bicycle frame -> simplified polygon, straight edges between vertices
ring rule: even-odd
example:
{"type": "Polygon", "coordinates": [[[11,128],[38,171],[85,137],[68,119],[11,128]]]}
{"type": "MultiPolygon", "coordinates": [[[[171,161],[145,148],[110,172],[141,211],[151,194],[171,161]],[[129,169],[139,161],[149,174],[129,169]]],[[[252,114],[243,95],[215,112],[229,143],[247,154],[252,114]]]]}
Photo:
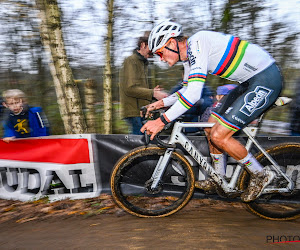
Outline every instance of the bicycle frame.
{"type": "MultiPolygon", "coordinates": [[[[170,145],[181,144],[186,151],[224,191],[226,193],[239,193],[237,186],[238,179],[243,168],[239,164],[235,169],[229,182],[226,181],[222,176],[218,174],[209,162],[208,163],[202,153],[197,150],[197,149],[193,144],[182,131],[183,128],[208,128],[212,127],[215,123],[201,122],[175,122],[168,144],[170,145]]],[[[247,135],[248,139],[245,148],[249,151],[253,144],[265,155],[272,165],[271,166],[274,170],[279,176],[283,176],[288,183],[287,188],[266,188],[263,192],[264,194],[268,193],[281,192],[279,193],[290,192],[293,188],[293,182],[283,173],[278,165],[275,161],[267,152],[258,142],[255,138],[257,134],[259,127],[247,127],[242,130],[247,135]]],[[[152,175],[151,179],[153,180],[151,188],[155,189],[160,181],[161,177],[173,151],[174,151],[174,147],[168,148],[163,156],[161,156],[152,175]]],[[[259,121],[260,123],[262,116],[259,121]]]]}

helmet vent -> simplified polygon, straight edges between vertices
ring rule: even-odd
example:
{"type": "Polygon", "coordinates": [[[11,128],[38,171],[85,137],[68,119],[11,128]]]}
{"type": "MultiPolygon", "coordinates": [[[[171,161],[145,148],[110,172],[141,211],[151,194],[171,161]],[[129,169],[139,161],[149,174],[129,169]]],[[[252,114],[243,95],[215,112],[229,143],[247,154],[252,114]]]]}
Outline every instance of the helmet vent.
{"type": "Polygon", "coordinates": [[[169,26],[166,26],[164,30],[169,30],[171,27],[171,25],[167,25],[169,26]]]}
{"type": "Polygon", "coordinates": [[[159,33],[162,28],[164,27],[162,26],[155,32],[158,33],[159,33]]]}
{"type": "Polygon", "coordinates": [[[158,46],[164,37],[164,35],[163,35],[161,36],[157,39],[156,47],[157,46],[158,46]]]}

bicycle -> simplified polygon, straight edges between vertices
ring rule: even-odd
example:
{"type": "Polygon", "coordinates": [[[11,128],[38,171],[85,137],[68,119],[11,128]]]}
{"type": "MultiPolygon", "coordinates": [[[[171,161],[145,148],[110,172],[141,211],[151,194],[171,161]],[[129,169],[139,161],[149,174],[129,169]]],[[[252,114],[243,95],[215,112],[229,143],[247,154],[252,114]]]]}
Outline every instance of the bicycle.
{"type": "MultiPolygon", "coordinates": [[[[194,170],[186,157],[182,154],[182,149],[178,149],[178,143],[215,182],[218,187],[218,195],[225,197],[238,197],[247,187],[250,175],[238,164],[229,180],[219,175],[201,153],[193,144],[182,131],[183,128],[192,127],[203,128],[212,127],[214,123],[201,122],[186,123],[176,121],[167,143],[156,136],[157,145],[147,145],[136,148],[123,155],[114,166],[111,176],[111,190],[114,199],[119,206],[131,214],[141,217],[161,217],[171,215],[183,208],[189,201],[194,193],[195,175],[194,170]]],[[[263,113],[258,120],[256,127],[246,126],[243,131],[247,137],[246,147],[248,152],[254,144],[259,151],[255,156],[262,165],[273,170],[276,174],[275,178],[264,190],[261,196],[253,202],[244,203],[250,212],[263,218],[273,220],[292,220],[300,217],[300,184],[297,178],[298,171],[290,166],[300,166],[300,143],[286,143],[275,145],[267,149],[263,148],[255,138],[264,115],[263,113]]],[[[287,104],[291,99],[284,97],[279,97],[274,106],[281,106],[287,104]]]]}

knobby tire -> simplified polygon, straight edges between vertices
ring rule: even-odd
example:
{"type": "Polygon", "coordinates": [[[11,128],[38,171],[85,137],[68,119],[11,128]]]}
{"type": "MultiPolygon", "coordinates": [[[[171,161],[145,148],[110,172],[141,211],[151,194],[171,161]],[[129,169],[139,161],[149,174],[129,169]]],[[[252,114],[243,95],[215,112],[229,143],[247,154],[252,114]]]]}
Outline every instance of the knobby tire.
{"type": "MultiPolygon", "coordinates": [[[[300,217],[300,186],[297,182],[297,178],[300,174],[300,144],[296,143],[284,143],[272,147],[266,150],[280,166],[282,171],[287,174],[291,178],[295,185],[294,191],[290,194],[267,194],[261,195],[258,199],[254,201],[249,203],[245,203],[247,210],[254,214],[265,219],[274,220],[292,220],[296,219],[300,217]]],[[[239,187],[241,190],[245,190],[249,182],[250,176],[245,170],[241,176],[239,187]]],[[[255,158],[264,166],[271,164],[262,153],[259,153],[255,158]]],[[[284,187],[284,181],[280,184],[284,187]]]]}
{"type": "Polygon", "coordinates": [[[174,151],[171,156],[170,160],[158,186],[157,190],[151,190],[150,186],[151,184],[150,178],[157,163],[160,156],[164,155],[166,149],[161,148],[154,146],[149,147],[144,146],[134,149],[123,156],[119,160],[114,167],[111,176],[111,189],[113,197],[117,204],[123,209],[129,213],[139,217],[162,217],[170,215],[178,211],[184,207],[192,197],[194,190],[194,185],[195,179],[192,167],[183,155],[174,151]]]}

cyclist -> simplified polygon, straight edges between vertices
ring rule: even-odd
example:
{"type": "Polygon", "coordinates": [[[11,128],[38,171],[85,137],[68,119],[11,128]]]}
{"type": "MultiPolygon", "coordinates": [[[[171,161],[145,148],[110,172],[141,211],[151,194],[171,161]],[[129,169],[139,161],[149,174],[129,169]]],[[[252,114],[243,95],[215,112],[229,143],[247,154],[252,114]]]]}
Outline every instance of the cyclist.
{"type": "Polygon", "coordinates": [[[160,56],[161,60],[172,66],[179,61],[188,61],[189,66],[185,75],[188,84],[175,94],[149,105],[146,112],[165,107],[171,106],[160,118],[148,122],[141,128],[141,132],[146,131],[152,140],[157,133],[162,130],[165,125],[174,120],[192,107],[199,99],[208,73],[241,83],[228,95],[222,99],[222,105],[209,117],[209,122],[216,122],[207,134],[208,141],[214,146],[212,153],[223,158],[223,152],[227,152],[232,157],[250,173],[251,177],[248,189],[241,195],[242,201],[249,202],[259,197],[265,187],[272,182],[275,176],[274,172],[262,167],[252,154],[247,152],[246,148],[237,140],[233,138],[234,133],[240,130],[269,108],[275,102],[281,91],[283,83],[282,75],[273,58],[259,46],[240,39],[231,35],[210,31],[199,31],[189,38],[182,35],[182,29],[181,25],[166,19],[154,27],[150,34],[148,43],[151,51],[160,56]]]}

